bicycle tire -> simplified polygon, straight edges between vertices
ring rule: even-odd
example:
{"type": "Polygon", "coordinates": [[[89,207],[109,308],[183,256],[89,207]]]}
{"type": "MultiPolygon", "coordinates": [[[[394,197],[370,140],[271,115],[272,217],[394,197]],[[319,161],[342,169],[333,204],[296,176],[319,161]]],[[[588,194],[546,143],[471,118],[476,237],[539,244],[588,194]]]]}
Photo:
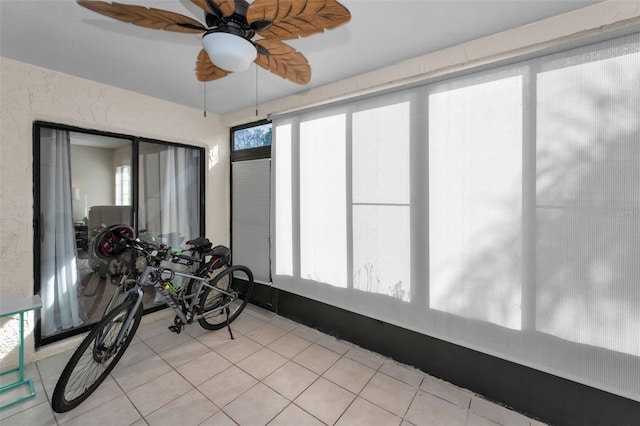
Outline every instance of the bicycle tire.
{"type": "MultiPolygon", "coordinates": [[[[211,280],[209,284],[220,288],[224,290],[232,289],[234,299],[229,306],[228,324],[237,318],[246,306],[251,296],[254,285],[253,273],[246,266],[240,265],[235,265],[224,269],[211,280]]],[[[201,296],[199,303],[201,308],[200,312],[205,314],[212,311],[217,311],[219,312],[198,319],[199,324],[204,328],[210,330],[217,330],[227,326],[227,315],[226,310],[221,308],[225,303],[229,301],[228,297],[211,288],[207,288],[201,296]]]]}
{"type": "Polygon", "coordinates": [[[51,403],[52,409],[58,413],[64,413],[76,407],[89,397],[99,386],[114,368],[126,350],[134,336],[142,318],[142,306],[140,305],[129,326],[130,327],[120,347],[115,349],[109,345],[109,339],[115,339],[134,304],[134,299],[127,299],[109,313],[91,330],[71,357],[58,380],[52,396],[51,403]],[[95,346],[100,338],[102,342],[99,347],[95,346]]]}

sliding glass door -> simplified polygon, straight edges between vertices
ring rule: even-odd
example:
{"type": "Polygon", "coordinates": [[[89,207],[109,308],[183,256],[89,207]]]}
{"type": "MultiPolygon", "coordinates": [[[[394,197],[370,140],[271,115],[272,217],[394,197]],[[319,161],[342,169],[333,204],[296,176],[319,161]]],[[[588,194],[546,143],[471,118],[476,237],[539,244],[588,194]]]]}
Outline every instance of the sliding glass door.
{"type": "MultiPolygon", "coordinates": [[[[204,186],[203,181],[204,149],[156,141],[142,140],[124,135],[107,134],[45,123],[36,123],[34,127],[35,188],[34,231],[34,292],[42,296],[43,306],[36,328],[36,338],[38,347],[82,332],[100,319],[107,303],[123,274],[127,272],[131,260],[128,253],[108,261],[96,258],[92,249],[95,237],[102,227],[123,223],[133,226],[138,233],[173,246],[181,246],[188,240],[204,234],[204,186]]],[[[144,309],[158,308],[161,304],[152,289],[145,289],[144,309]]]]}

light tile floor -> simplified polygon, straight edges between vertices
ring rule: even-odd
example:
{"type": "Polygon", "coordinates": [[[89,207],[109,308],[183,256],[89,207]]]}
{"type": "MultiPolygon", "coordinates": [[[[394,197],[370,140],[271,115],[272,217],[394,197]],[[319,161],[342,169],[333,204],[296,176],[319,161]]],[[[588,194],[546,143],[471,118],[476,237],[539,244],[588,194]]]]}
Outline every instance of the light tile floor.
{"type": "Polygon", "coordinates": [[[27,376],[35,379],[37,392],[36,398],[0,412],[1,426],[24,425],[193,425],[340,425],[399,425],[403,426],[440,425],[454,426],[541,425],[536,421],[492,403],[470,392],[429,376],[425,373],[288,320],[249,304],[243,314],[232,325],[236,340],[230,340],[227,330],[207,331],[194,324],[178,335],[167,330],[173,316],[168,310],[158,320],[142,325],[131,345],[114,371],[88,400],[69,413],[57,414],[51,410],[49,399],[59,375],[71,354],[67,352],[27,365],[27,376]]]}

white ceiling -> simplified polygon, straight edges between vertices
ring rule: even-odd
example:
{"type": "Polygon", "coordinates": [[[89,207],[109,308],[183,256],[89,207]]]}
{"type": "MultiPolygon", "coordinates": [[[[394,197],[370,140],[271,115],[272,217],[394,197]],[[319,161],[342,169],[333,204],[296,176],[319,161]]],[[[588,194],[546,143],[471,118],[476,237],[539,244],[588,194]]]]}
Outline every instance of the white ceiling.
{"type": "MultiPolygon", "coordinates": [[[[0,55],[6,57],[196,108],[204,108],[204,84],[196,80],[194,72],[196,56],[201,48],[199,35],[184,34],[144,28],[111,19],[78,6],[74,0],[0,0],[0,55]]],[[[257,73],[258,79],[257,98],[260,103],[302,92],[328,83],[373,70],[437,50],[593,4],[600,0],[442,0],[341,0],[353,15],[350,23],[331,31],[288,42],[306,56],[312,68],[312,77],[309,84],[302,86],[286,81],[260,68],[257,73]]],[[[251,66],[250,70],[207,83],[207,111],[223,114],[251,107],[256,104],[256,65],[251,66]]],[[[174,11],[204,21],[203,11],[188,0],[119,0],[128,3],[174,11]]]]}

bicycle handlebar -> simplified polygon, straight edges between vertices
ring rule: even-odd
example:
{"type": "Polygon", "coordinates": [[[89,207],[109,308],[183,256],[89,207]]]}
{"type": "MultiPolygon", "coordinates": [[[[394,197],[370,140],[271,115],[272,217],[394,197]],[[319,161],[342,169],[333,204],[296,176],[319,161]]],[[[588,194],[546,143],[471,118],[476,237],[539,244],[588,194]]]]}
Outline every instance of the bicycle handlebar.
{"type": "MultiPolygon", "coordinates": [[[[160,243],[160,244],[150,241],[143,240],[139,238],[129,239],[129,247],[148,258],[147,259],[157,262],[168,261],[175,263],[183,261],[190,263],[196,262],[200,262],[204,259],[204,255],[209,253],[212,249],[200,250],[203,258],[183,254],[183,250],[179,248],[173,248],[167,245],[160,243]]],[[[189,251],[194,249],[189,249],[189,251]]]]}
{"type": "Polygon", "coordinates": [[[167,259],[168,255],[170,251],[170,247],[163,244],[156,244],[153,242],[143,240],[139,238],[129,240],[129,247],[148,258],[150,258],[159,262],[167,259]]]}

